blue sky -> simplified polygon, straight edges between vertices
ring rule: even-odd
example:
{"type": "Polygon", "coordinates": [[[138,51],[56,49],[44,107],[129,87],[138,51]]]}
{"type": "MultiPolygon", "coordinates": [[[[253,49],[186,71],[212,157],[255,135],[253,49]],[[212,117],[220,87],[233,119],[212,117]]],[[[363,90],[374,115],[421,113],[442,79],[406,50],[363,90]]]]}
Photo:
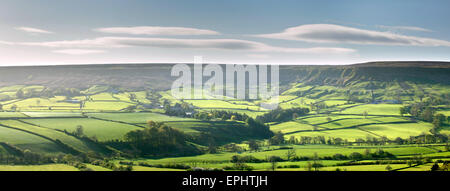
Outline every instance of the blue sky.
{"type": "Polygon", "coordinates": [[[291,64],[347,64],[370,61],[389,60],[429,60],[450,61],[450,22],[449,1],[416,1],[412,0],[382,1],[334,1],[330,0],[300,1],[225,0],[221,1],[202,0],[190,1],[181,0],[141,1],[105,0],[80,0],[76,1],[56,0],[3,0],[0,7],[0,65],[76,64],[103,63],[191,62],[195,56],[203,56],[205,62],[218,63],[268,63],[291,64]]]}

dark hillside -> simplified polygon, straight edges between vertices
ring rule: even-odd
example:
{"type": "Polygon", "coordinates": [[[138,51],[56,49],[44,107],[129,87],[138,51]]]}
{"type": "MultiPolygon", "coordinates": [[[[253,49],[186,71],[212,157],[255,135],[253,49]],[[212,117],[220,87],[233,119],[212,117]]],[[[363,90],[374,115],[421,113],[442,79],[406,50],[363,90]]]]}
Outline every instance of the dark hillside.
{"type": "MultiPolygon", "coordinates": [[[[19,85],[17,84],[30,85],[43,85],[49,87],[64,87],[87,88],[93,85],[106,85],[120,87],[130,89],[143,89],[147,88],[158,89],[169,89],[175,77],[170,77],[170,71],[173,64],[106,64],[102,65],[80,65],[58,66],[31,66],[9,67],[0,67],[0,86],[19,85]]],[[[376,62],[369,63],[341,66],[280,66],[280,81],[282,86],[295,82],[302,82],[308,84],[345,86],[364,81],[408,81],[418,83],[433,83],[450,84],[450,62],[376,62]]]]}

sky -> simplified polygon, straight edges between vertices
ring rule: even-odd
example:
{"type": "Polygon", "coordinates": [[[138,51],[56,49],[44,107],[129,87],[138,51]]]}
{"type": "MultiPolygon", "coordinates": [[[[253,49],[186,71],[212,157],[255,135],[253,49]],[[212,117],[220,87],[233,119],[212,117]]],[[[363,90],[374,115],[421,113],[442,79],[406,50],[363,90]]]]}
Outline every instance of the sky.
{"type": "Polygon", "coordinates": [[[436,61],[450,61],[450,1],[429,0],[379,0],[375,1],[355,0],[320,0],[310,1],[288,0],[281,1],[269,0],[144,0],[79,0],[75,1],[61,0],[1,0],[0,5],[0,66],[23,65],[89,64],[110,63],[190,63],[194,61],[194,56],[202,56],[204,63],[260,64],[298,64],[302,65],[337,64],[349,64],[373,61],[419,60],[436,61]]]}

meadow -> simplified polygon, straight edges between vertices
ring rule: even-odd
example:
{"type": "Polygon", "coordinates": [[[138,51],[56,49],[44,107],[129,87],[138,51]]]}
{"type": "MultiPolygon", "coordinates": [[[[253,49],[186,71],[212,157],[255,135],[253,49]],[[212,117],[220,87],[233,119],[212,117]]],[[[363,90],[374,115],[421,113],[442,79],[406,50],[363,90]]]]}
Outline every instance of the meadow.
{"type": "Polygon", "coordinates": [[[206,169],[235,170],[236,161],[232,161],[233,157],[250,157],[253,161],[242,162],[254,170],[273,170],[288,171],[306,171],[313,161],[321,166],[313,170],[328,171],[384,171],[388,170],[411,171],[429,171],[434,162],[443,165],[450,157],[448,142],[432,140],[436,134],[446,136],[450,135],[448,98],[449,88],[447,84],[410,81],[395,81],[371,80],[355,75],[347,79],[333,79],[316,70],[299,82],[297,77],[281,76],[289,79],[289,83],[283,81],[281,94],[275,98],[267,100],[236,99],[210,100],[207,95],[201,99],[175,99],[167,89],[133,88],[108,85],[90,85],[82,88],[52,89],[44,85],[6,85],[0,87],[0,163],[0,171],[29,171],[82,170],[79,164],[85,165],[88,169],[96,171],[123,170],[118,167],[132,166],[133,171],[170,171],[187,170],[184,166],[206,169]],[[161,122],[185,135],[184,143],[202,152],[175,156],[175,153],[155,153],[151,155],[142,155],[135,147],[125,144],[127,133],[148,129],[150,121],[161,122]],[[287,120],[271,121],[265,124],[275,136],[259,138],[247,120],[237,120],[241,116],[248,116],[255,119],[271,112],[260,106],[264,103],[273,103],[279,101],[279,109],[306,108],[310,111],[304,114],[290,113],[287,120]],[[416,103],[428,103],[433,110],[432,117],[442,113],[446,117],[438,129],[432,121],[414,116],[410,113],[400,113],[401,109],[416,103]],[[36,164],[28,164],[25,155],[43,159],[36,164]],[[377,152],[388,152],[389,158],[370,155],[377,152]],[[221,116],[211,117],[217,111],[227,112],[221,116]],[[281,143],[273,143],[277,135],[281,135],[281,143]],[[278,161],[271,161],[270,157],[279,157],[278,161]],[[407,162],[422,161],[412,165],[407,162]],[[13,158],[18,164],[10,164],[13,158]],[[293,161],[292,152],[297,158],[293,161]],[[258,149],[251,148],[256,144],[258,149]]]}

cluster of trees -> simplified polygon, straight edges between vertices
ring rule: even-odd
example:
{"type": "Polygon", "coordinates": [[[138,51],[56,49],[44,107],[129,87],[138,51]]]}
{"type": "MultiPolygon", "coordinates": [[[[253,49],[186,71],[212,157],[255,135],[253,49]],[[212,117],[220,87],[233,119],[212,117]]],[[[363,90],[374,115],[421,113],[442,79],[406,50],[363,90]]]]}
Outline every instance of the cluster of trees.
{"type": "Polygon", "coordinates": [[[450,136],[442,134],[436,133],[434,134],[424,134],[417,136],[410,136],[409,138],[405,139],[398,137],[392,141],[390,141],[399,144],[420,144],[439,143],[448,143],[449,137],[450,136]]]}
{"type": "Polygon", "coordinates": [[[57,88],[45,88],[41,91],[37,91],[34,89],[30,89],[26,92],[21,89],[20,89],[15,93],[15,97],[18,99],[23,99],[35,97],[48,98],[50,98],[56,96],[56,95],[65,96],[69,98],[77,96],[81,96],[84,94],[81,94],[79,89],[75,88],[67,88],[59,87],[57,88]]]}
{"type": "Polygon", "coordinates": [[[266,138],[273,136],[274,134],[270,129],[270,127],[259,121],[252,119],[254,118],[248,117],[245,122],[247,127],[248,128],[251,135],[253,135],[253,137],[257,137],[266,138]]]}
{"type": "Polygon", "coordinates": [[[240,113],[223,110],[212,110],[208,112],[199,112],[194,115],[194,118],[202,120],[220,119],[222,120],[245,121],[250,117],[244,113],[245,114],[240,114],[240,113]]]}
{"type": "MultiPolygon", "coordinates": [[[[138,165],[141,166],[151,167],[158,168],[163,168],[180,169],[185,169],[183,170],[191,169],[191,166],[188,165],[175,163],[171,164],[151,164],[144,162],[139,162],[138,165]]],[[[133,165],[132,161],[131,164],[127,164],[129,165],[133,165]]]]}
{"type": "MultiPolygon", "coordinates": [[[[212,153],[216,153],[218,148],[217,147],[218,145],[228,143],[232,141],[240,142],[243,138],[250,139],[250,142],[254,143],[251,148],[256,150],[260,146],[253,139],[265,139],[269,138],[274,135],[269,126],[264,124],[249,117],[243,125],[241,122],[232,123],[228,123],[220,125],[215,128],[210,128],[200,129],[201,133],[192,137],[192,142],[202,145],[208,146],[207,152],[212,153]]],[[[235,144],[231,143],[222,147],[224,150],[234,152],[240,152],[244,150],[235,144]]],[[[221,121],[216,123],[222,123],[221,121]]]]}
{"type": "Polygon", "coordinates": [[[305,144],[319,144],[338,145],[346,145],[350,142],[346,139],[330,137],[326,138],[323,136],[318,136],[312,137],[306,136],[302,136],[298,138],[296,138],[293,136],[291,136],[285,143],[302,145],[305,144]]]}
{"type": "Polygon", "coordinates": [[[182,103],[176,103],[172,106],[169,101],[165,99],[162,104],[166,115],[172,116],[187,117],[192,117],[187,115],[189,114],[187,113],[193,113],[194,111],[194,107],[193,105],[183,101],[182,99],[181,102],[182,103]]]}
{"type": "Polygon", "coordinates": [[[286,140],[283,138],[283,134],[278,132],[268,141],[271,145],[294,144],[300,145],[307,144],[316,144],[339,145],[385,145],[389,143],[393,143],[401,145],[406,144],[418,144],[441,143],[447,143],[450,138],[446,135],[437,133],[433,134],[424,134],[417,136],[412,136],[405,139],[398,137],[392,140],[384,136],[378,138],[369,136],[365,139],[361,138],[357,138],[354,142],[351,142],[346,139],[330,137],[326,138],[323,136],[314,136],[316,137],[303,136],[296,138],[293,136],[286,140]]]}
{"type": "Polygon", "coordinates": [[[55,163],[57,160],[53,157],[44,155],[37,153],[32,152],[29,150],[21,150],[20,153],[14,154],[4,153],[0,153],[0,164],[4,164],[9,165],[11,164],[16,165],[35,165],[44,164],[55,163]]]}
{"type": "Polygon", "coordinates": [[[296,145],[313,144],[341,145],[367,145],[372,146],[381,145],[385,145],[389,143],[392,143],[400,145],[407,144],[420,144],[443,143],[448,143],[449,137],[448,135],[441,134],[437,133],[433,134],[424,134],[417,136],[411,136],[405,139],[398,137],[392,140],[387,138],[386,136],[380,137],[378,138],[369,136],[365,139],[361,138],[357,138],[354,142],[351,142],[346,139],[330,137],[318,136],[313,137],[305,136],[301,136],[297,138],[293,136],[286,140],[281,132],[276,132],[268,141],[270,145],[275,145],[292,144],[296,145]]]}
{"type": "Polygon", "coordinates": [[[328,107],[324,102],[312,102],[314,103],[310,103],[309,106],[311,111],[318,111],[316,112],[320,113],[320,110],[325,109],[329,108],[328,107]]]}
{"type": "MultiPolygon", "coordinates": [[[[230,162],[233,163],[233,166],[224,167],[225,170],[253,170],[253,168],[245,163],[271,163],[270,167],[272,171],[278,168],[301,168],[297,165],[277,166],[277,162],[284,162],[289,161],[293,162],[298,161],[309,161],[305,167],[307,171],[317,171],[324,166],[321,162],[321,160],[348,160],[357,161],[362,160],[385,159],[395,159],[396,156],[386,151],[379,149],[372,153],[368,148],[363,155],[358,152],[354,152],[348,155],[336,154],[332,156],[328,156],[320,157],[315,152],[313,156],[298,156],[294,149],[288,149],[285,158],[278,156],[269,156],[264,159],[260,159],[255,157],[251,155],[245,156],[236,155],[232,156],[230,162]]],[[[346,161],[345,165],[349,165],[350,163],[346,161]]]]}
{"type": "Polygon", "coordinates": [[[144,129],[131,131],[126,134],[123,144],[131,149],[132,153],[139,156],[152,155],[171,154],[188,155],[199,154],[200,152],[196,147],[192,145],[187,142],[189,138],[182,132],[176,129],[170,127],[163,123],[159,122],[149,121],[148,126],[144,129]]]}
{"type": "Polygon", "coordinates": [[[283,122],[291,120],[298,117],[306,114],[309,113],[309,109],[307,108],[294,108],[286,109],[278,108],[276,109],[257,117],[256,120],[264,123],[273,122],[283,122]]]}
{"type": "Polygon", "coordinates": [[[435,127],[434,131],[435,131],[443,125],[445,121],[450,122],[450,116],[446,116],[442,114],[436,114],[435,116],[435,111],[428,102],[422,102],[418,103],[414,103],[400,108],[400,115],[409,114],[416,119],[418,119],[424,121],[433,123],[434,127],[435,127]]]}
{"type": "Polygon", "coordinates": [[[355,161],[362,160],[383,159],[394,159],[397,157],[391,153],[388,152],[381,149],[378,149],[374,152],[372,152],[368,149],[366,149],[364,154],[362,154],[358,152],[354,152],[348,155],[344,155],[339,153],[335,154],[332,156],[326,156],[320,157],[315,153],[313,157],[307,156],[298,156],[294,149],[288,149],[286,153],[286,159],[281,160],[284,161],[295,161],[326,160],[351,160],[355,161]]]}
{"type": "Polygon", "coordinates": [[[113,162],[108,159],[105,159],[101,160],[96,160],[89,163],[93,165],[99,166],[110,169],[114,171],[132,171],[133,169],[133,165],[129,164],[118,163],[120,164],[118,165],[117,165],[113,162]]]}

